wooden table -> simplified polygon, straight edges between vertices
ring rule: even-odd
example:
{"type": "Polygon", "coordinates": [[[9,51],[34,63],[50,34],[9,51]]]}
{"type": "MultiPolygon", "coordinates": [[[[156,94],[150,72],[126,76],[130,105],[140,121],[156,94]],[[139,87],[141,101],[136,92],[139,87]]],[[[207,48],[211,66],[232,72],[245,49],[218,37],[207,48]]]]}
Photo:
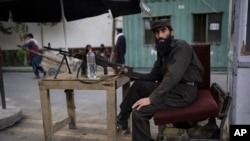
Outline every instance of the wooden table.
{"type": "Polygon", "coordinates": [[[117,107],[116,103],[117,99],[117,95],[116,90],[120,87],[122,87],[123,98],[125,96],[130,86],[130,79],[127,77],[122,75],[118,77],[109,77],[105,79],[100,79],[90,80],[86,78],[77,78],[75,73],[70,74],[68,73],[61,73],[63,74],[58,74],[57,78],[51,77],[46,78],[39,81],[40,96],[42,113],[44,131],[45,141],[54,141],[54,133],[61,129],[66,125],[69,124],[69,128],[72,129],[76,128],[76,118],[74,98],[74,92],[73,94],[74,89],[83,90],[106,90],[107,110],[107,141],[117,141],[118,139],[116,121],[117,111],[117,107]],[[68,116],[64,120],[53,123],[52,118],[51,106],[50,95],[50,89],[64,89],[66,94],[67,108],[68,116]]]}

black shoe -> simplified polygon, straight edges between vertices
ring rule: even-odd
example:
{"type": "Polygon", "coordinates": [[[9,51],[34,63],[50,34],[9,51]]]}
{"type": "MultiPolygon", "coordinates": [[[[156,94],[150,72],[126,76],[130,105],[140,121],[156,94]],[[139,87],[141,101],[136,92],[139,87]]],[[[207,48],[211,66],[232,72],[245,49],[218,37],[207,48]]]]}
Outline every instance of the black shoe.
{"type": "Polygon", "coordinates": [[[34,77],[32,78],[34,79],[40,79],[40,76],[38,75],[34,77]]]}
{"type": "Polygon", "coordinates": [[[117,125],[118,130],[127,130],[128,128],[128,121],[119,121],[118,120],[117,125]]]}
{"type": "Polygon", "coordinates": [[[117,129],[120,130],[128,130],[128,121],[130,114],[130,112],[124,112],[122,109],[117,117],[117,129]]]}
{"type": "Polygon", "coordinates": [[[128,128],[128,120],[122,120],[118,119],[117,124],[117,130],[127,130],[128,128]]]}
{"type": "Polygon", "coordinates": [[[46,72],[45,70],[43,73],[43,78],[45,78],[47,73],[46,72]]]}

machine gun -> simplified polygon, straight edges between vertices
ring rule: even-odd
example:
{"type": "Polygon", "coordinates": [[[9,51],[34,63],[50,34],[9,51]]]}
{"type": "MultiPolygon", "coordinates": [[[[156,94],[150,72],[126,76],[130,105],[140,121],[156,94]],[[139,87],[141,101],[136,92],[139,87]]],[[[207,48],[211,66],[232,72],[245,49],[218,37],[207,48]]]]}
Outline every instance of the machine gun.
{"type": "Polygon", "coordinates": [[[71,56],[71,54],[69,52],[65,51],[61,50],[63,49],[58,49],[52,48],[51,49],[50,44],[48,44],[48,47],[42,47],[48,50],[58,51],[62,56],[63,54],[63,57],[57,71],[54,78],[56,78],[58,74],[60,71],[62,65],[65,59],[66,63],[66,65],[68,69],[68,73],[72,73],[70,68],[69,65],[68,61],[66,57],[67,56],[71,56]]]}
{"type": "MultiPolygon", "coordinates": [[[[72,54],[66,51],[64,51],[61,49],[51,48],[50,46],[48,47],[43,47],[48,50],[57,51],[64,56],[62,60],[55,76],[56,79],[57,75],[60,71],[60,69],[65,59],[67,67],[69,71],[70,74],[71,72],[66,56],[73,57],[82,60],[82,63],[78,69],[77,74],[77,79],[81,68],[83,72],[86,76],[87,63],[86,54],[80,54],[78,53],[72,54]]],[[[133,67],[130,67],[119,64],[112,63],[107,60],[108,59],[104,57],[99,55],[95,55],[96,65],[100,65],[101,66],[104,68],[110,67],[114,69],[117,74],[119,74],[125,72],[129,74],[132,72],[133,67]]]]}

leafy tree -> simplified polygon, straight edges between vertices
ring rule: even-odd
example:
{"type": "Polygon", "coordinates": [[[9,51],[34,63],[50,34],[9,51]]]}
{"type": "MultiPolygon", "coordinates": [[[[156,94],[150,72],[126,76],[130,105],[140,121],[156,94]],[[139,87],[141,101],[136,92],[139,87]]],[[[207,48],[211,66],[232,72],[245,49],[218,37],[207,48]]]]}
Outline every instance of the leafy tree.
{"type": "Polygon", "coordinates": [[[3,23],[1,21],[0,24],[0,32],[2,32],[4,34],[12,34],[12,27],[4,27],[3,23]]]}

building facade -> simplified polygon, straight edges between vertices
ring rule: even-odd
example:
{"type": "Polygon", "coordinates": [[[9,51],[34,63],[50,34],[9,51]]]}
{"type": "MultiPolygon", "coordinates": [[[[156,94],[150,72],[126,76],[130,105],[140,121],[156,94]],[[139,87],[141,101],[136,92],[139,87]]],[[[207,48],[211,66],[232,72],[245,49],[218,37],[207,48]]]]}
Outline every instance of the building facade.
{"type": "Polygon", "coordinates": [[[228,60],[228,90],[232,97],[231,109],[230,114],[230,121],[232,125],[249,125],[250,123],[249,119],[250,117],[249,103],[250,99],[249,94],[250,89],[249,85],[250,81],[250,38],[249,40],[250,32],[249,24],[250,22],[250,4],[248,0],[230,0],[230,10],[231,12],[229,18],[229,23],[230,25],[228,29],[229,34],[228,37],[229,43],[228,60]]]}
{"type": "Polygon", "coordinates": [[[211,69],[217,71],[225,71],[227,68],[227,54],[228,46],[227,48],[228,20],[228,0],[160,0],[144,0],[145,4],[150,8],[150,15],[140,14],[125,16],[123,18],[123,24],[125,36],[127,37],[127,43],[126,64],[132,66],[136,69],[150,69],[152,66],[156,58],[156,53],[154,47],[154,37],[150,29],[150,23],[156,19],[167,18],[171,20],[174,31],[174,35],[176,39],[182,39],[186,40],[189,44],[210,44],[211,48],[211,69]]]}

